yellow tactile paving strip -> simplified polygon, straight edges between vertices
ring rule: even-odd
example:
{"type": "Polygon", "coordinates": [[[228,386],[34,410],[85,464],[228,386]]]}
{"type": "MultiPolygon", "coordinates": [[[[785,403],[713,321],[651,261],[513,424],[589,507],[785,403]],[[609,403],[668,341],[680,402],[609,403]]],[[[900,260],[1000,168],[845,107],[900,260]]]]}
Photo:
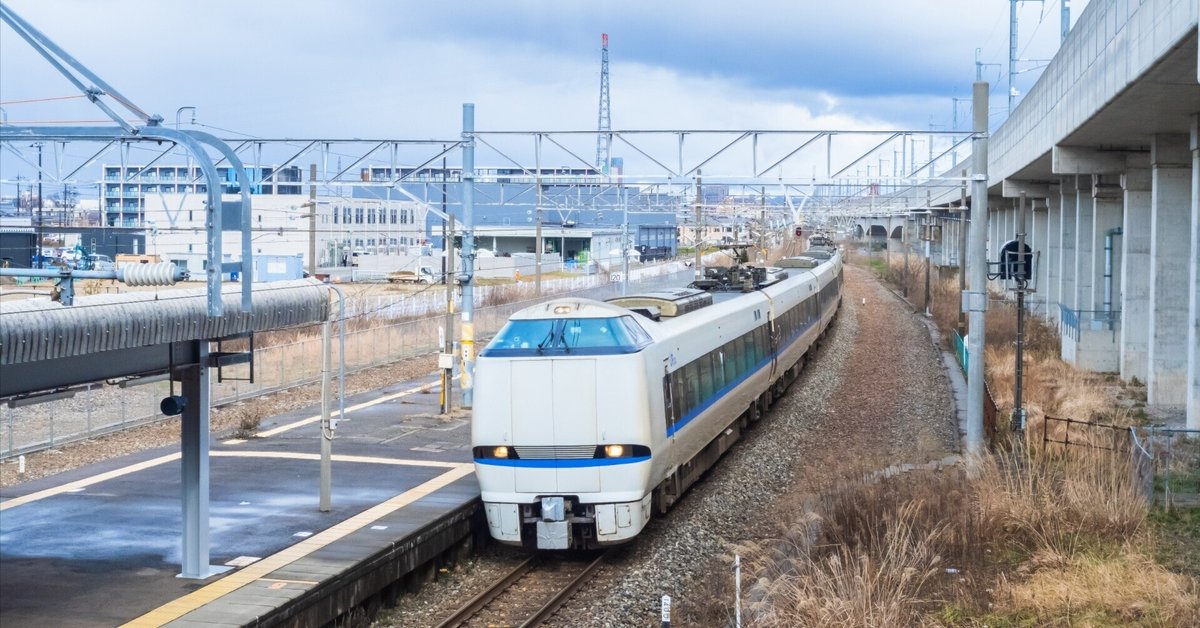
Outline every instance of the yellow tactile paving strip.
{"type": "Polygon", "coordinates": [[[269,574],[328,545],[333,542],[374,523],[381,518],[445,487],[453,482],[474,472],[473,464],[456,464],[454,468],[439,476],[312,536],[280,552],[252,564],[129,622],[124,626],[160,626],[177,619],[225,595],[257,580],[263,579],[269,574]]]}

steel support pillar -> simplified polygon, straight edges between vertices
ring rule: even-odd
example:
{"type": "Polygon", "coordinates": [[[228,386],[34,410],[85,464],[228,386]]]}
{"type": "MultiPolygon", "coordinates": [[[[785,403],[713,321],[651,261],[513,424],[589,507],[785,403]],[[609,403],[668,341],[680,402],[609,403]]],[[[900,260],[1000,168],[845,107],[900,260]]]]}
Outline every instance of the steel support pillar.
{"type": "Polygon", "coordinates": [[[207,365],[209,354],[207,341],[191,341],[195,343],[194,353],[199,363],[182,370],[182,393],[186,401],[181,423],[181,475],[183,531],[182,546],[182,570],[178,577],[192,579],[204,579],[229,568],[210,565],[209,497],[210,493],[209,458],[210,434],[210,377],[207,365]]]}

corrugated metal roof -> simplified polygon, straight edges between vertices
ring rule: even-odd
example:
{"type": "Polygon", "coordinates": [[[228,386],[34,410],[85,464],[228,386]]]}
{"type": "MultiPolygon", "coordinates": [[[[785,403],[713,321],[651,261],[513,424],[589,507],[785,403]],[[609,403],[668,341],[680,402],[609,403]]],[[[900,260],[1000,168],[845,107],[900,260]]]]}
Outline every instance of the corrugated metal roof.
{"type": "Polygon", "coordinates": [[[168,290],[160,292],[137,292],[113,295],[79,296],[71,307],[44,300],[0,302],[0,365],[11,365],[182,341],[219,338],[252,331],[262,331],[321,322],[329,317],[329,287],[313,278],[254,285],[252,313],[241,312],[240,284],[223,285],[224,317],[207,317],[205,289],[168,290]]]}

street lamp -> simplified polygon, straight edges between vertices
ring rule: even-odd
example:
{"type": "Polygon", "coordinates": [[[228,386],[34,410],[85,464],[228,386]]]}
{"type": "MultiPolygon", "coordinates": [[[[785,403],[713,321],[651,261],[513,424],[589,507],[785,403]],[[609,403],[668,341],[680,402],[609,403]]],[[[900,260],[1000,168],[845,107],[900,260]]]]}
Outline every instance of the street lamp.
{"type": "Polygon", "coordinates": [[[192,106],[182,106],[177,109],[176,116],[175,129],[178,130],[180,126],[180,122],[181,114],[184,110],[190,110],[192,115],[190,123],[195,125],[196,107],[192,106]]]}

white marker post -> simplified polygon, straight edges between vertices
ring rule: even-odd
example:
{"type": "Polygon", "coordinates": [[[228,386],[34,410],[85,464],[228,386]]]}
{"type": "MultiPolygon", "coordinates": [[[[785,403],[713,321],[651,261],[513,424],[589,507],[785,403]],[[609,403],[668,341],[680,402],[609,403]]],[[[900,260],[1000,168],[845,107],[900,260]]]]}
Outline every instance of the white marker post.
{"type": "Polygon", "coordinates": [[[661,614],[662,628],[669,628],[670,624],[671,600],[670,595],[663,595],[662,598],[661,614]]]}

